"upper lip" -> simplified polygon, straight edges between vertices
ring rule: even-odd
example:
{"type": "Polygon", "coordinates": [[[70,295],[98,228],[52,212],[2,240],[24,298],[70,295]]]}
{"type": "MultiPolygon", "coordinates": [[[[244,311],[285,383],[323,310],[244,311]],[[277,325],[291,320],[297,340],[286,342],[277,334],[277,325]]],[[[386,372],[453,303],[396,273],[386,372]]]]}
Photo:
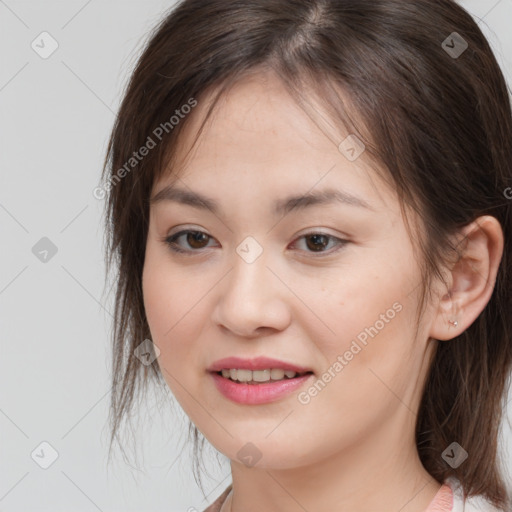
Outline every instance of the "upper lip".
{"type": "Polygon", "coordinates": [[[208,368],[208,371],[215,372],[220,371],[223,369],[244,369],[253,370],[276,369],[280,369],[294,371],[297,373],[303,373],[312,372],[311,369],[287,362],[271,358],[261,356],[256,358],[248,359],[233,357],[224,358],[216,361],[208,368]]]}

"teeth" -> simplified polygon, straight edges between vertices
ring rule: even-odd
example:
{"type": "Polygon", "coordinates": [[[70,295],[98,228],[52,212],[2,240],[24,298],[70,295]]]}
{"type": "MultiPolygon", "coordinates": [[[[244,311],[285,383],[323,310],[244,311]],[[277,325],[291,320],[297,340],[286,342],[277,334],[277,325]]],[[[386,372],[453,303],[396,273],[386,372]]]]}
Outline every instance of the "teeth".
{"type": "Polygon", "coordinates": [[[270,380],[271,378],[271,370],[259,370],[257,371],[252,371],[252,380],[256,381],[257,382],[265,382],[270,380]]]}
{"type": "Polygon", "coordinates": [[[243,369],[238,369],[236,370],[237,376],[237,380],[241,382],[247,382],[251,380],[252,380],[252,371],[243,369]]]}
{"type": "Polygon", "coordinates": [[[285,374],[284,370],[280,369],[271,369],[271,379],[274,380],[282,380],[285,374]]]}
{"type": "Polygon", "coordinates": [[[251,371],[246,369],[222,369],[222,376],[238,382],[267,382],[271,381],[282,380],[285,378],[293,378],[298,375],[295,371],[279,369],[268,369],[251,371]]]}

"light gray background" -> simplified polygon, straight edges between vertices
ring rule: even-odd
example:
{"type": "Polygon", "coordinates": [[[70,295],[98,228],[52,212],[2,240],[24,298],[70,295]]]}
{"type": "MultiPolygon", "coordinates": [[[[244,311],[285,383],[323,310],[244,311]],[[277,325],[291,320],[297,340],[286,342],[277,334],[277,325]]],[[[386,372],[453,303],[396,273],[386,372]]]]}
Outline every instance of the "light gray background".
{"type": "MultiPolygon", "coordinates": [[[[163,406],[161,413],[152,401],[141,413],[141,429],[137,444],[143,457],[134,468],[124,462],[118,452],[111,467],[106,466],[107,415],[110,396],[110,364],[109,331],[111,327],[112,302],[105,293],[103,253],[102,202],[91,195],[98,183],[107,141],[124,86],[148,32],[174,3],[162,0],[141,1],[90,0],[46,1],[0,0],[0,170],[1,176],[0,199],[1,254],[0,299],[1,352],[0,363],[0,511],[84,511],[183,511],[193,507],[200,511],[219,494],[231,480],[227,463],[219,470],[212,464],[213,478],[204,482],[208,495],[205,501],[192,476],[190,450],[183,442],[186,437],[186,422],[180,409],[163,406]],[[60,46],[48,59],[42,59],[30,46],[43,30],[49,32],[60,46]],[[42,237],[48,237],[57,248],[57,253],[43,264],[31,250],[42,237]],[[50,451],[39,443],[46,441],[58,452],[58,459],[46,470],[34,462],[49,456],[50,451]]],[[[474,16],[490,40],[510,84],[512,79],[512,0],[471,0],[461,2],[474,16]]],[[[512,474],[512,401],[509,402],[501,450],[507,454],[508,471],[512,474]]]]}

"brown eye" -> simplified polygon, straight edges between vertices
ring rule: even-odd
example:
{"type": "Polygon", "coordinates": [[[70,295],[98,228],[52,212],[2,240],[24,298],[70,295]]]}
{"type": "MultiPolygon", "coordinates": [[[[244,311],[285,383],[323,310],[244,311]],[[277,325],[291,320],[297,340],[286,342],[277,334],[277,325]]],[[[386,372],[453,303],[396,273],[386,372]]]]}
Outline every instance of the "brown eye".
{"type": "Polygon", "coordinates": [[[331,254],[342,248],[349,243],[348,240],[341,239],[325,233],[316,232],[308,233],[296,239],[299,241],[306,240],[305,244],[306,248],[302,250],[310,253],[317,253],[319,257],[331,254]],[[330,245],[335,248],[331,250],[324,250],[330,245]]]}
{"type": "Polygon", "coordinates": [[[200,252],[199,250],[207,247],[208,242],[212,237],[201,231],[193,230],[183,230],[165,239],[164,242],[169,246],[172,251],[180,253],[187,253],[200,252]],[[185,239],[186,243],[188,247],[183,248],[182,243],[177,243],[181,239],[185,239]]]}
{"type": "Polygon", "coordinates": [[[328,245],[330,237],[326,235],[320,234],[315,234],[311,235],[308,235],[305,237],[307,241],[306,246],[316,252],[321,251],[328,245]]]}
{"type": "Polygon", "coordinates": [[[198,231],[188,231],[186,238],[187,243],[193,248],[202,248],[204,247],[203,243],[206,241],[207,244],[209,236],[202,232],[198,231]]]}

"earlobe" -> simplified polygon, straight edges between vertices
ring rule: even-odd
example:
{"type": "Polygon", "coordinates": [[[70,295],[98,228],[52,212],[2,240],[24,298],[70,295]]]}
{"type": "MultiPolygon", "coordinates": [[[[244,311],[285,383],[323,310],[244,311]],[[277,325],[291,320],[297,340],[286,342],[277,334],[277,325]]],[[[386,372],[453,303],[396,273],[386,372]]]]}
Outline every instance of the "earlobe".
{"type": "Polygon", "coordinates": [[[477,318],[485,308],[491,298],[503,252],[503,232],[499,221],[491,216],[482,216],[463,228],[458,234],[460,256],[457,262],[448,270],[450,287],[445,293],[440,295],[429,335],[432,338],[440,340],[450,340],[464,332],[477,318]]]}
{"type": "Polygon", "coordinates": [[[438,309],[431,328],[430,337],[440,340],[448,340],[453,338],[460,334],[464,329],[460,324],[460,319],[463,318],[462,311],[462,297],[456,296],[453,288],[441,298],[438,305],[438,309]]]}

